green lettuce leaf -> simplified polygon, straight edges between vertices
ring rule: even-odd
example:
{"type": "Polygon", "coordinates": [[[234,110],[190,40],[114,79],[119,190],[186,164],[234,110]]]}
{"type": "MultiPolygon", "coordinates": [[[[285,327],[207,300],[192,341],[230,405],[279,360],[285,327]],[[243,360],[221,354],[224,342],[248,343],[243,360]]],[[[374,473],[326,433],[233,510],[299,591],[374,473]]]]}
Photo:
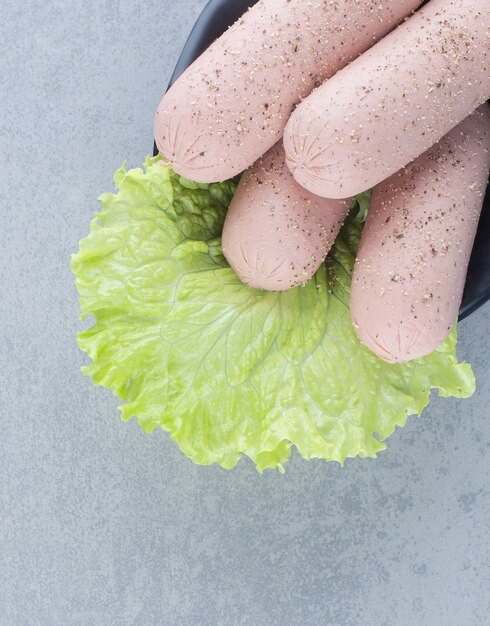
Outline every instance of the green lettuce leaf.
{"type": "Polygon", "coordinates": [[[147,159],[144,170],[120,168],[114,178],[119,193],[102,195],[103,209],[92,222],[90,235],[80,242],[80,251],[71,258],[83,315],[95,315],[95,324],[77,337],[80,348],[93,360],[83,371],[97,384],[109,388],[126,403],[120,409],[125,420],[136,416],[143,429],[149,432],[158,427],[168,431],[186,455],[199,464],[219,463],[223,468],[232,468],[243,454],[253,460],[259,470],[275,467],[282,471],[294,444],[304,459],[319,458],[342,462],[348,457],[373,457],[386,447],[383,441],[412,414],[420,414],[428,403],[431,388],[437,388],[442,396],[468,397],[475,391],[475,380],[469,364],[458,364],[456,356],[456,330],[431,356],[399,366],[384,363],[360,344],[352,327],[348,305],[352,268],[370,196],[359,197],[326,263],[307,285],[279,294],[250,289],[238,280],[222,255],[219,238],[226,212],[236,185],[233,181],[221,184],[203,185],[184,180],[156,159],[147,159]]]}

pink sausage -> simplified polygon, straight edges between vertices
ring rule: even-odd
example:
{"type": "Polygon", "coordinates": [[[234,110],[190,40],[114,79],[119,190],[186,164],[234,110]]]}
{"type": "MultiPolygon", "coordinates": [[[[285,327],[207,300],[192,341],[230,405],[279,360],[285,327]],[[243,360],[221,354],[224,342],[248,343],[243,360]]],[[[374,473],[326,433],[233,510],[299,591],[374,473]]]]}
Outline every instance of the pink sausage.
{"type": "Polygon", "coordinates": [[[427,355],[445,340],[457,319],[469,261],[481,210],[490,167],[490,107],[485,104],[422,156],[376,188],[362,238],[354,273],[351,295],[351,314],[359,339],[380,357],[388,362],[402,362],[427,355]]]}
{"type": "Polygon", "coordinates": [[[155,138],[159,150],[179,174],[200,182],[217,182],[233,177],[251,165],[280,139],[293,107],[315,87],[376,42],[419,5],[421,0],[261,0],[192,64],[168,92],[158,107],[155,120],[155,138]]]}
{"type": "Polygon", "coordinates": [[[432,0],[428,4],[392,33],[329,80],[298,106],[287,126],[284,138],[288,164],[298,182],[314,193],[327,197],[340,198],[355,195],[381,182],[424,152],[464,119],[490,96],[490,0],[432,0]]]}
{"type": "Polygon", "coordinates": [[[223,250],[226,258],[240,279],[252,287],[275,291],[281,291],[304,283],[312,277],[324,260],[339,231],[351,204],[350,200],[331,200],[315,196],[297,184],[286,165],[282,140],[243,175],[228,212],[223,231],[223,250]]]}

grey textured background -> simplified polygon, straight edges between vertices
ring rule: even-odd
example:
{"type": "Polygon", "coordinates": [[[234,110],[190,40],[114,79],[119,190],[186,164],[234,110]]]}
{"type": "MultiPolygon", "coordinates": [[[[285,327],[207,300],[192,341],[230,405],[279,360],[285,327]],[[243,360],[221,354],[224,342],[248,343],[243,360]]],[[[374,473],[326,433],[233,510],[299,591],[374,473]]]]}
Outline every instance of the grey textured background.
{"type": "Polygon", "coordinates": [[[78,372],[85,359],[75,345],[79,306],[68,264],[97,207],[96,195],[111,188],[112,173],[126,157],[130,165],[138,165],[152,145],[152,116],[180,49],[205,0],[143,0],[27,1],[3,0],[0,24],[0,203],[0,625],[84,625],[423,626],[463,626],[488,624],[490,617],[490,462],[490,365],[490,305],[460,325],[460,355],[473,363],[480,383],[476,397],[466,402],[436,400],[421,420],[412,418],[407,428],[397,431],[378,461],[352,460],[344,468],[293,458],[284,477],[272,472],[259,476],[250,462],[242,461],[234,472],[192,466],[163,432],[143,435],[135,423],[120,423],[112,394],[96,388],[78,372]]]}

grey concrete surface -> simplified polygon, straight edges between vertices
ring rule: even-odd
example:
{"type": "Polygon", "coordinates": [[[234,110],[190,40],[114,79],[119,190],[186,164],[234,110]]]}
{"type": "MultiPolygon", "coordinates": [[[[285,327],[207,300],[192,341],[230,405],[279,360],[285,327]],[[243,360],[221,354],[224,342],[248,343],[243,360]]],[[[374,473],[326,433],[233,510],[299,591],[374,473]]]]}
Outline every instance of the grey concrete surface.
{"type": "Polygon", "coordinates": [[[352,460],[343,468],[293,457],[284,476],[269,472],[260,477],[246,460],[232,472],[191,465],[164,433],[142,434],[135,423],[120,423],[114,398],[81,376],[79,369],[85,359],[74,344],[78,323],[78,303],[68,262],[97,207],[96,195],[111,188],[111,175],[124,159],[136,166],[151,148],[153,112],[186,37],[204,0],[3,1],[0,25],[0,206],[0,626],[142,625],[243,626],[466,626],[490,624],[490,460],[490,306],[460,325],[460,355],[473,363],[480,384],[477,395],[467,402],[435,400],[421,420],[411,419],[407,428],[397,431],[378,461],[352,460]]]}

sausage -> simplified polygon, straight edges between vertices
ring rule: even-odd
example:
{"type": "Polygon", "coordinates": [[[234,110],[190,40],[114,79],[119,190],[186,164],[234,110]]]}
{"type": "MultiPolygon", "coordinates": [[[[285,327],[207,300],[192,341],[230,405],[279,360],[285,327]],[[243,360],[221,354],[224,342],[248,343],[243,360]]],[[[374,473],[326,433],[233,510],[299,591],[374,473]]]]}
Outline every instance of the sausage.
{"type": "Polygon", "coordinates": [[[298,106],[287,125],[284,138],[288,164],[298,182],[314,193],[333,198],[352,196],[372,187],[389,177],[428,149],[490,97],[490,2],[486,0],[432,0],[392,33],[329,80],[298,106]]]}
{"type": "Polygon", "coordinates": [[[223,253],[239,278],[251,287],[274,291],[281,291],[304,283],[312,277],[324,260],[339,231],[351,204],[350,200],[331,200],[315,196],[297,184],[286,165],[283,145],[281,141],[243,175],[229,209],[225,222],[222,239],[223,253]]]}
{"type": "Polygon", "coordinates": [[[490,166],[490,108],[486,103],[422,156],[377,187],[374,192],[354,271],[350,302],[352,319],[360,341],[387,362],[401,362],[425,356],[445,340],[456,322],[462,298],[468,265],[483,202],[490,166]]]}
{"type": "Polygon", "coordinates": [[[235,176],[251,165],[280,139],[293,107],[315,87],[376,42],[420,4],[420,0],[309,0],[261,0],[199,57],[170,89],[159,105],[154,124],[156,144],[161,154],[179,174],[199,182],[218,182],[235,176]]]}

